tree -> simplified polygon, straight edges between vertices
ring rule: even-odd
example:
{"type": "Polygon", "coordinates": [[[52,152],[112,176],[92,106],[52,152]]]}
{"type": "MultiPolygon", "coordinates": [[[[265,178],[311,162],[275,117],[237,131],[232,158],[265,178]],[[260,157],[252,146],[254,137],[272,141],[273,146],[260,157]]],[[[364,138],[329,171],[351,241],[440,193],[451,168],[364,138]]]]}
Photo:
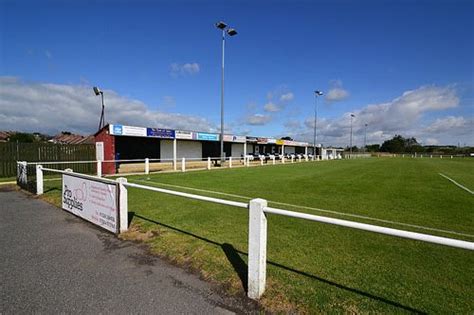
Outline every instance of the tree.
{"type": "Polygon", "coordinates": [[[392,139],[384,141],[381,147],[380,146],[380,151],[384,152],[397,153],[402,153],[407,152],[411,153],[418,152],[423,152],[424,150],[422,146],[417,142],[416,138],[412,137],[413,138],[405,138],[400,135],[395,135],[392,139]]]}
{"type": "Polygon", "coordinates": [[[380,149],[380,144],[374,144],[370,145],[367,145],[366,147],[366,151],[369,152],[378,152],[380,149]]]}
{"type": "Polygon", "coordinates": [[[8,140],[10,142],[15,142],[28,143],[35,142],[36,139],[34,135],[33,134],[25,133],[15,133],[10,136],[8,140]]]}

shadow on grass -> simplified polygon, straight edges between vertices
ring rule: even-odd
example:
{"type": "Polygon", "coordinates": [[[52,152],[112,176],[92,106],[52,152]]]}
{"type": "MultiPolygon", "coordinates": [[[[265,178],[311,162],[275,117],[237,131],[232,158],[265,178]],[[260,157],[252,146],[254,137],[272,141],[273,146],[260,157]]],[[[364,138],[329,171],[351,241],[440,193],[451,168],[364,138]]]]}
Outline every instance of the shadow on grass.
{"type": "MultiPolygon", "coordinates": [[[[222,248],[227,258],[240,278],[244,289],[247,293],[248,284],[247,271],[248,267],[244,260],[240,257],[239,253],[248,257],[248,253],[236,250],[231,244],[225,243],[222,244],[212,240],[203,237],[180,229],[139,215],[133,212],[133,216],[152,223],[162,226],[181,233],[198,239],[222,248]]],[[[267,260],[267,263],[274,266],[312,279],[334,287],[372,299],[400,309],[419,314],[427,314],[427,313],[408,306],[403,305],[395,301],[389,300],[383,297],[377,296],[367,292],[354,288],[349,287],[317,276],[303,271],[298,270],[267,260]]]]}
{"type": "Polygon", "coordinates": [[[43,191],[45,192],[42,193],[46,193],[54,191],[63,191],[57,187],[52,187],[50,188],[49,188],[43,191]]]}

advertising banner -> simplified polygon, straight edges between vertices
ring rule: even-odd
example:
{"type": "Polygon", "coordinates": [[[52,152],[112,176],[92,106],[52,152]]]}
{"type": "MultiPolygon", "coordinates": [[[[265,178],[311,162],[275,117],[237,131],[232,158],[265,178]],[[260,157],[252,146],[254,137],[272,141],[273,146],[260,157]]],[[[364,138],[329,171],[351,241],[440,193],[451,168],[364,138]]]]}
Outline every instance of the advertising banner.
{"type": "Polygon", "coordinates": [[[193,132],[189,131],[184,131],[176,130],[175,133],[175,138],[178,139],[183,139],[192,140],[193,138],[193,132]]]}
{"type": "Polygon", "coordinates": [[[279,145],[284,145],[285,144],[285,140],[276,140],[276,144],[279,145]]]}
{"type": "Polygon", "coordinates": [[[225,135],[224,135],[224,141],[227,142],[245,143],[246,141],[246,137],[244,136],[225,135]]]}
{"type": "Polygon", "coordinates": [[[257,142],[258,137],[257,139],[257,137],[253,137],[247,136],[246,139],[248,142],[257,142]]]}
{"type": "Polygon", "coordinates": [[[198,132],[196,135],[196,139],[198,140],[211,141],[219,141],[219,135],[217,134],[206,133],[202,133],[198,132]]]}
{"type": "Polygon", "coordinates": [[[267,143],[270,144],[276,144],[276,142],[277,140],[273,138],[267,138],[267,143]]]}
{"type": "Polygon", "coordinates": [[[128,126],[120,125],[110,125],[109,130],[110,134],[114,135],[131,136],[135,136],[146,137],[147,135],[147,128],[141,127],[128,126]]]}
{"type": "Polygon", "coordinates": [[[175,137],[175,131],[170,129],[152,128],[147,128],[147,136],[149,137],[153,137],[170,139],[174,139],[175,137]]]}
{"type": "Polygon", "coordinates": [[[109,231],[117,234],[119,225],[118,218],[118,209],[117,188],[115,184],[110,184],[86,179],[74,176],[63,174],[62,199],[62,209],[72,213],[109,231]]]}

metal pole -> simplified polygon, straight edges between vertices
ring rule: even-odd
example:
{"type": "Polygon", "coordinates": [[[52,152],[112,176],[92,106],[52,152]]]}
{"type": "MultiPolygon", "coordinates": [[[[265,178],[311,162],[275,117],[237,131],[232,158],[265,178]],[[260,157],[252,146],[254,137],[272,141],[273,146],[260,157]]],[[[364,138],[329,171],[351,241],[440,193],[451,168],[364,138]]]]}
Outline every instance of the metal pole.
{"type": "Polygon", "coordinates": [[[367,124],[365,124],[365,128],[364,139],[364,154],[366,151],[366,138],[367,124]]]}
{"type": "Polygon", "coordinates": [[[317,131],[317,95],[315,92],[315,107],[314,124],[314,129],[313,146],[313,155],[316,156],[316,149],[317,131]]]}
{"type": "Polygon", "coordinates": [[[221,88],[221,122],[220,149],[221,161],[223,164],[225,160],[224,153],[224,71],[225,49],[225,31],[223,28],[222,33],[222,67],[221,88]]]}
{"type": "Polygon", "coordinates": [[[351,113],[351,118],[350,133],[350,158],[352,158],[352,120],[353,116],[351,113]]]}
{"type": "Polygon", "coordinates": [[[102,127],[106,126],[105,125],[105,110],[104,99],[104,95],[102,91],[101,95],[102,103],[102,127]]]}

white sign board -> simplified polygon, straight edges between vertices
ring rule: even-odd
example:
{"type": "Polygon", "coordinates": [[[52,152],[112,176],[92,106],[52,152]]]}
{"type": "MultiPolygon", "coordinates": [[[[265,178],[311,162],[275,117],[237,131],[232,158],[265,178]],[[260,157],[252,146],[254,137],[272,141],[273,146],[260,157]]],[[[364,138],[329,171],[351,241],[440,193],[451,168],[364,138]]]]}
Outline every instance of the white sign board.
{"type": "Polygon", "coordinates": [[[116,185],[91,180],[69,175],[63,174],[62,199],[62,208],[113,233],[117,233],[119,224],[118,220],[117,191],[116,185]]]}
{"type": "Polygon", "coordinates": [[[193,133],[189,131],[185,131],[177,130],[175,132],[175,138],[178,139],[185,139],[192,140],[193,138],[193,133]]]}
{"type": "Polygon", "coordinates": [[[96,142],[96,160],[99,161],[104,161],[104,143],[102,142],[96,142]]]}

